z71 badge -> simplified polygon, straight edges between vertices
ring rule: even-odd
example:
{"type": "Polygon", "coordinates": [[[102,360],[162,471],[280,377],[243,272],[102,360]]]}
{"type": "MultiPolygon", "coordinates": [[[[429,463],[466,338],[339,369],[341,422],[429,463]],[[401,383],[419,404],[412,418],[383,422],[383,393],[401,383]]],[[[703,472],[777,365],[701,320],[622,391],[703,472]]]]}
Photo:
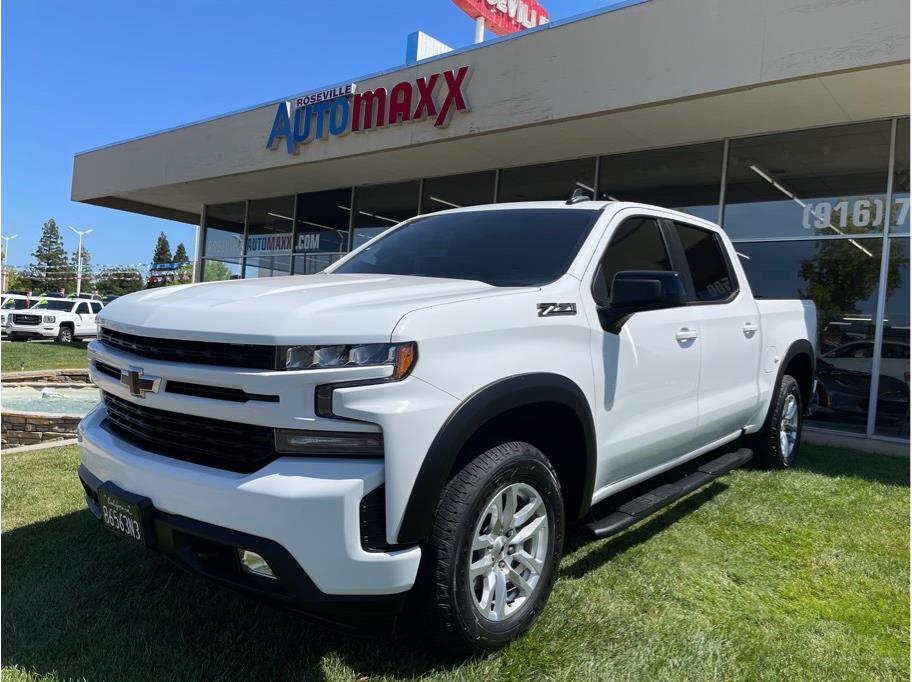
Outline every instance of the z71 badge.
{"type": "Polygon", "coordinates": [[[563,315],[576,315],[577,309],[575,303],[539,303],[537,305],[539,318],[540,317],[563,315]]]}

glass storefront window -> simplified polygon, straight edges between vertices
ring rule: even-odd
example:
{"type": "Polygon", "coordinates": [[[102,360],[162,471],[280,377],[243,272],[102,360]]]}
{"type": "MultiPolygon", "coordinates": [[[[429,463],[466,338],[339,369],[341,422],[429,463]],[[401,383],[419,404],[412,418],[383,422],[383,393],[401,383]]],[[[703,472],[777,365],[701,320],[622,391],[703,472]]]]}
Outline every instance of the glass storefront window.
{"type": "Polygon", "coordinates": [[[910,293],[909,274],[910,242],[908,238],[892,238],[890,248],[890,261],[886,286],[885,317],[878,392],[878,410],[875,425],[875,434],[903,438],[909,438],[910,410],[910,293]]]}
{"type": "Polygon", "coordinates": [[[419,183],[415,181],[360,187],[356,189],[356,208],[352,246],[353,250],[375,236],[396,224],[418,214],[419,192],[419,183]]]}
{"type": "Polygon", "coordinates": [[[497,202],[504,202],[559,200],[570,199],[575,189],[581,189],[590,196],[594,196],[595,168],[595,158],[586,158],[540,165],[501,169],[497,202]]]}
{"type": "Polygon", "coordinates": [[[762,298],[800,298],[813,300],[817,307],[818,324],[817,357],[818,390],[815,399],[815,412],[808,422],[820,426],[862,433],[866,431],[871,372],[873,359],[874,320],[878,290],[882,239],[874,239],[739,243],[735,245],[755,296],[762,298]]]}
{"type": "Polygon", "coordinates": [[[475,173],[428,179],[424,180],[421,208],[422,214],[460,207],[492,203],[494,199],[495,181],[495,171],[475,173]]]}
{"type": "Polygon", "coordinates": [[[239,258],[243,253],[243,240],[246,205],[245,201],[224,204],[210,205],[206,207],[205,215],[204,256],[211,258],[239,258]]]}
{"type": "Polygon", "coordinates": [[[894,163],[893,186],[893,214],[891,220],[891,233],[909,234],[910,230],[910,119],[902,119],[897,122],[897,131],[894,163]]]}
{"type": "Polygon", "coordinates": [[[294,272],[300,274],[310,274],[321,271],[348,250],[352,192],[350,188],[335,190],[299,194],[297,198],[296,229],[294,245],[294,272]]]}
{"type": "Polygon", "coordinates": [[[886,186],[889,162],[890,121],[877,122],[799,131],[730,141],[723,227],[733,239],[748,239],[848,234],[864,234],[882,232],[884,223],[886,186]]]}
{"type": "Polygon", "coordinates": [[[201,278],[204,282],[237,279],[241,278],[241,266],[240,259],[223,260],[213,259],[204,259],[202,262],[202,273],[201,278]]]}
{"type": "Polygon", "coordinates": [[[245,277],[262,277],[288,274],[290,270],[294,217],[294,196],[285,196],[267,199],[249,201],[247,220],[246,259],[245,277]]]}
{"type": "Polygon", "coordinates": [[[683,211],[714,222],[719,220],[719,199],[721,184],[723,153],[724,146],[722,142],[712,143],[607,156],[601,157],[599,177],[599,199],[642,202],[683,211]]]}

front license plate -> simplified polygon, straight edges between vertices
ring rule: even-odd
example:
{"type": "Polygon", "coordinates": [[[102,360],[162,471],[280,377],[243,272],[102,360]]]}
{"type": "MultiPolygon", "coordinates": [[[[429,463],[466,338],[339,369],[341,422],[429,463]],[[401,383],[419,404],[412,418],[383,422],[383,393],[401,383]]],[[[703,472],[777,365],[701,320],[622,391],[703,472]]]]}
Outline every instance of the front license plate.
{"type": "Polygon", "coordinates": [[[102,521],[107,528],[117,534],[142,544],[149,544],[147,524],[147,515],[146,510],[151,508],[151,502],[146,498],[123,491],[108,482],[98,488],[98,498],[102,514],[102,521]]]}

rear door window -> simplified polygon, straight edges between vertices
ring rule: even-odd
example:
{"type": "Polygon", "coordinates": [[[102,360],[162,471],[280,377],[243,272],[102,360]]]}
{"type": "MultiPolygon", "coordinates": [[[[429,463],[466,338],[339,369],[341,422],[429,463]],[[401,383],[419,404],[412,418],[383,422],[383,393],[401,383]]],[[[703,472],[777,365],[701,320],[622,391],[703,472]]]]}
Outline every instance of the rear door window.
{"type": "Polygon", "coordinates": [[[737,290],[738,286],[723,248],[720,236],[711,231],[676,222],[675,229],[682,246],[692,278],[696,301],[717,302],[727,300],[737,290]]]}

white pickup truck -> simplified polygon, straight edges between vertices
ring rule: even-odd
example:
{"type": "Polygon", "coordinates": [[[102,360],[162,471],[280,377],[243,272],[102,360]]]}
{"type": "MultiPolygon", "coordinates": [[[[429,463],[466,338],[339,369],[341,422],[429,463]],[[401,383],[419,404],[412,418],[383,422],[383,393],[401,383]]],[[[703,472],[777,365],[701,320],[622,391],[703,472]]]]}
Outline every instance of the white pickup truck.
{"type": "Polygon", "coordinates": [[[61,342],[69,343],[80,337],[96,336],[97,332],[96,316],[101,312],[104,306],[102,302],[93,300],[58,298],[41,298],[29,308],[9,310],[6,315],[6,332],[10,341],[25,341],[29,339],[55,339],[61,342]]]}
{"type": "Polygon", "coordinates": [[[786,469],[795,461],[805,410],[814,391],[816,312],[811,302],[754,299],[735,250],[718,226],[686,214],[642,204],[572,200],[480,206],[419,216],[394,227],[319,274],[180,286],[141,292],[119,299],[100,314],[99,338],[89,345],[91,374],[104,399],[80,424],[81,480],[91,512],[116,533],[160,551],[216,581],[336,622],[372,623],[407,608],[434,643],[454,651],[499,648],[532,626],[551,592],[568,524],[580,521],[593,537],[608,537],[753,457],[758,466],[786,469]],[[629,489],[673,468],[681,471],[681,478],[630,500],[629,489]],[[625,504],[611,502],[627,489],[625,504]]]}

